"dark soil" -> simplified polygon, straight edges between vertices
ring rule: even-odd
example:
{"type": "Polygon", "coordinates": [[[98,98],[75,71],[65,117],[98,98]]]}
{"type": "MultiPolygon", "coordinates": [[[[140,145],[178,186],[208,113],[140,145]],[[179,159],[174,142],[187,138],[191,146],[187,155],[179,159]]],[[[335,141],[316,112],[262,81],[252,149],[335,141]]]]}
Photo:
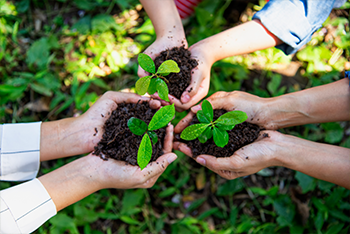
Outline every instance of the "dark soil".
{"type": "Polygon", "coordinates": [[[175,61],[178,65],[180,69],[180,73],[171,73],[165,78],[169,81],[168,85],[169,93],[179,100],[182,94],[190,84],[191,80],[192,69],[197,67],[198,63],[196,60],[191,58],[191,52],[186,49],[182,46],[183,47],[175,47],[169,50],[162,51],[160,55],[154,60],[156,69],[165,61],[171,59],[175,61]]]}
{"type": "MultiPolygon", "coordinates": [[[[261,130],[259,126],[257,125],[246,122],[237,125],[230,131],[228,131],[229,137],[229,141],[227,145],[222,148],[215,145],[213,138],[209,139],[206,143],[203,144],[197,139],[190,141],[186,141],[186,143],[191,149],[194,157],[203,154],[212,155],[218,157],[227,157],[232,156],[234,152],[242,147],[251,143],[257,139],[261,130]]],[[[214,121],[223,114],[227,112],[226,110],[214,110],[214,121]]],[[[189,125],[195,124],[199,122],[196,116],[195,116],[189,125]]]]}
{"type": "MultiPolygon", "coordinates": [[[[101,157],[102,159],[107,160],[111,158],[127,162],[132,165],[137,165],[137,156],[138,148],[143,136],[137,136],[130,131],[127,125],[127,121],[132,117],[141,119],[148,124],[157,110],[150,109],[148,102],[143,103],[135,104],[124,104],[126,103],[119,104],[117,109],[112,112],[110,118],[105,122],[104,129],[104,133],[100,141],[95,148],[93,154],[101,157]]],[[[154,131],[158,137],[158,141],[152,148],[153,151],[151,161],[154,161],[163,154],[163,144],[166,130],[164,128],[154,131]]]]}

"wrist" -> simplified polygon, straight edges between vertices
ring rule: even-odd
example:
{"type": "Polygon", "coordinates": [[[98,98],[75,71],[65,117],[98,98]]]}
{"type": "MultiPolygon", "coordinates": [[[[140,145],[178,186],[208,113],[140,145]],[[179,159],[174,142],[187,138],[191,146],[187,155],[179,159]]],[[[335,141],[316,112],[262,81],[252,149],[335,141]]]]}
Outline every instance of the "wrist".
{"type": "Polygon", "coordinates": [[[41,131],[40,154],[41,161],[44,161],[59,158],[81,154],[89,152],[91,147],[87,147],[87,142],[84,141],[84,137],[90,129],[85,126],[84,121],[81,121],[81,117],[76,118],[68,118],[56,121],[42,123],[41,131]]]}
{"type": "Polygon", "coordinates": [[[268,112],[267,116],[269,120],[268,126],[272,126],[273,129],[278,129],[303,124],[308,116],[306,108],[307,106],[302,104],[297,96],[287,94],[289,95],[284,95],[277,97],[267,99],[265,107],[268,112]]]}

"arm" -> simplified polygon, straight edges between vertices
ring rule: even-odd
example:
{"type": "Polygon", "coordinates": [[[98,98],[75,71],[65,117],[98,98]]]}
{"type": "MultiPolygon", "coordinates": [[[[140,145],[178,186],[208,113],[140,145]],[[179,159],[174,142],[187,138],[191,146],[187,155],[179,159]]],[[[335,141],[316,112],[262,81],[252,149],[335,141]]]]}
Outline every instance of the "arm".
{"type": "MultiPolygon", "coordinates": [[[[208,168],[226,179],[233,179],[255,173],[266,167],[275,166],[283,166],[291,169],[296,170],[316,178],[334,183],[344,187],[350,190],[350,149],[342,147],[312,142],[292,136],[286,135],[273,131],[264,131],[268,134],[267,138],[260,137],[257,141],[238,150],[230,157],[218,158],[208,155],[200,155],[195,160],[200,164],[208,168]]],[[[182,143],[176,143],[175,147],[187,154],[191,155],[190,149],[182,143]]]]}
{"type": "Polygon", "coordinates": [[[227,57],[243,54],[275,46],[283,51],[287,54],[293,54],[310,40],[314,32],[320,28],[330,13],[334,5],[335,0],[323,1],[306,0],[302,1],[287,0],[283,1],[277,0],[270,0],[262,9],[254,15],[253,20],[203,40],[190,47],[192,54],[200,60],[198,70],[193,74],[191,84],[181,97],[181,102],[175,104],[183,109],[187,109],[196,103],[208,93],[210,74],[210,68],[214,62],[227,57]],[[188,90],[193,90],[189,94],[188,90]]]}
{"type": "Polygon", "coordinates": [[[173,137],[173,126],[169,125],[166,130],[166,136],[164,142],[164,155],[158,158],[156,163],[151,163],[141,171],[139,167],[135,166],[127,165],[123,162],[111,159],[106,162],[99,157],[91,154],[81,158],[45,175],[31,181],[0,191],[0,233],[31,233],[47,220],[56,214],[60,210],[101,189],[108,188],[117,188],[121,189],[138,188],[151,188],[160,175],[164,172],[168,165],[178,157],[175,154],[171,153],[173,137]]]}
{"type": "MultiPolygon", "coordinates": [[[[159,1],[155,0],[140,0],[148,15],[151,20],[156,32],[157,37],[155,42],[144,51],[144,53],[148,54],[153,60],[159,55],[161,51],[175,47],[180,47],[184,45],[187,49],[187,43],[184,30],[182,24],[178,11],[173,0],[163,0],[159,1]]],[[[140,66],[137,74],[141,77],[148,75],[140,66]]]]}
{"type": "MultiPolygon", "coordinates": [[[[256,124],[266,129],[272,129],[274,130],[286,127],[314,123],[319,123],[337,121],[350,121],[350,93],[349,80],[346,78],[332,83],[276,97],[268,98],[262,98],[249,94],[245,92],[237,91],[227,93],[225,92],[218,92],[206,99],[212,103],[214,109],[223,109],[230,111],[234,109],[246,112],[248,116],[248,122],[256,124]]],[[[194,113],[201,109],[200,104],[191,108],[192,112],[182,121],[175,127],[175,132],[180,132],[186,127],[186,123],[191,119],[194,113]]]]}
{"type": "MultiPolygon", "coordinates": [[[[117,108],[117,103],[125,102],[128,103],[135,103],[140,99],[145,101],[149,100],[149,98],[130,93],[106,92],[88,111],[79,117],[63,119],[56,121],[42,123],[41,131],[40,150],[40,161],[43,161],[81,154],[88,153],[94,150],[94,147],[102,137],[103,131],[103,126],[112,111],[117,108]]],[[[150,103],[154,108],[158,108],[160,104],[154,101],[150,103]]]]}
{"type": "Polygon", "coordinates": [[[254,52],[255,51],[264,49],[275,46],[283,42],[276,37],[276,36],[269,32],[259,20],[253,20],[222,32],[198,42],[189,48],[192,54],[192,57],[198,60],[199,66],[193,70],[191,82],[189,86],[181,97],[181,103],[179,100],[175,100],[175,104],[181,111],[189,108],[195,104],[208,94],[210,79],[210,71],[212,66],[215,62],[227,57],[254,52]]]}

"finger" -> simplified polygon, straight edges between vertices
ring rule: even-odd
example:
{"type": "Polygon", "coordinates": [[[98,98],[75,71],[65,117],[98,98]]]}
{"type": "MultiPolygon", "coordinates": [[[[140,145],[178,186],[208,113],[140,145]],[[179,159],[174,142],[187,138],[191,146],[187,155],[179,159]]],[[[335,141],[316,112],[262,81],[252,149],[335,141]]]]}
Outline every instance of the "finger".
{"type": "Polygon", "coordinates": [[[196,95],[202,83],[206,77],[198,68],[198,66],[191,71],[192,75],[191,78],[191,82],[190,84],[183,93],[181,97],[181,101],[182,103],[186,103],[190,101],[192,97],[196,95]]]}
{"type": "Polygon", "coordinates": [[[227,97],[228,93],[226,92],[220,91],[215,93],[208,98],[207,99],[211,104],[214,110],[215,109],[223,109],[227,110],[229,109],[233,109],[233,105],[227,99],[227,97]]]}
{"type": "Polygon", "coordinates": [[[196,162],[208,168],[213,171],[226,170],[233,170],[235,169],[231,161],[232,159],[230,158],[235,156],[227,157],[216,157],[209,155],[200,155],[196,158],[196,162]]]}
{"type": "Polygon", "coordinates": [[[173,144],[174,149],[182,152],[188,156],[193,157],[192,151],[185,143],[179,142],[174,142],[173,144]]]}
{"type": "Polygon", "coordinates": [[[159,100],[151,99],[149,102],[150,108],[153,109],[159,109],[161,106],[161,102],[159,100]]]}
{"type": "Polygon", "coordinates": [[[133,93],[128,93],[120,92],[108,91],[100,98],[103,99],[109,99],[115,102],[116,103],[124,103],[122,102],[131,103],[136,103],[140,100],[143,101],[147,101],[150,99],[149,97],[141,96],[137,94],[133,93]]]}
{"type": "Polygon", "coordinates": [[[163,147],[164,153],[170,153],[172,150],[173,146],[174,134],[173,135],[174,131],[174,126],[171,124],[169,124],[166,129],[166,133],[164,141],[164,149],[163,147]]]}
{"type": "Polygon", "coordinates": [[[149,163],[147,167],[143,170],[145,170],[144,174],[145,178],[144,178],[146,182],[152,178],[161,175],[172,162],[176,160],[177,157],[176,154],[172,153],[166,153],[168,154],[164,154],[161,156],[154,162],[149,163]]]}
{"type": "Polygon", "coordinates": [[[175,127],[174,131],[176,132],[174,133],[180,133],[189,125],[193,118],[195,114],[193,112],[189,112],[183,119],[181,119],[175,127]]]}

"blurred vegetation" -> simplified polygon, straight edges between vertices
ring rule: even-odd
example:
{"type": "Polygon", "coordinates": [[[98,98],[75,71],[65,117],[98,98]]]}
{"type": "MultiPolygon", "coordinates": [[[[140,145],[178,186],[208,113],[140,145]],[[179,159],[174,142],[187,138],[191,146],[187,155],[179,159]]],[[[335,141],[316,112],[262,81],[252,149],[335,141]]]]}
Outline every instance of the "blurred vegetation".
{"type": "MultiPolygon", "coordinates": [[[[56,0],[22,0],[16,1],[0,0],[0,122],[5,123],[52,120],[79,115],[88,109],[101,94],[108,90],[119,90],[133,87],[137,78],[137,62],[135,56],[153,42],[155,35],[152,24],[137,0],[56,0]]],[[[34,233],[226,233],[349,233],[350,223],[350,191],[330,183],[312,178],[304,174],[279,167],[267,168],[253,175],[230,181],[221,178],[212,172],[198,165],[181,153],[177,152],[179,159],[172,163],[151,190],[102,190],[61,211],[42,226],[34,233]]],[[[272,48],[245,55],[228,58],[214,64],[211,74],[210,94],[220,90],[226,91],[241,90],[263,97],[270,97],[332,82],[344,77],[343,72],[350,69],[349,0],[341,9],[333,10],[330,16],[305,47],[294,56],[285,56],[279,49],[272,48]]],[[[213,34],[247,21],[263,6],[265,1],[216,1],[204,0],[196,10],[195,14],[185,24],[188,41],[190,45],[213,34]]],[[[337,122],[321,124],[311,124],[280,130],[283,132],[314,141],[323,142],[350,148],[350,122],[337,122]]],[[[73,157],[42,163],[41,173],[47,173],[77,158],[73,157]]],[[[0,188],[4,189],[15,183],[1,182],[0,188]]],[[[181,112],[175,121],[185,114],[181,112]]]]}

